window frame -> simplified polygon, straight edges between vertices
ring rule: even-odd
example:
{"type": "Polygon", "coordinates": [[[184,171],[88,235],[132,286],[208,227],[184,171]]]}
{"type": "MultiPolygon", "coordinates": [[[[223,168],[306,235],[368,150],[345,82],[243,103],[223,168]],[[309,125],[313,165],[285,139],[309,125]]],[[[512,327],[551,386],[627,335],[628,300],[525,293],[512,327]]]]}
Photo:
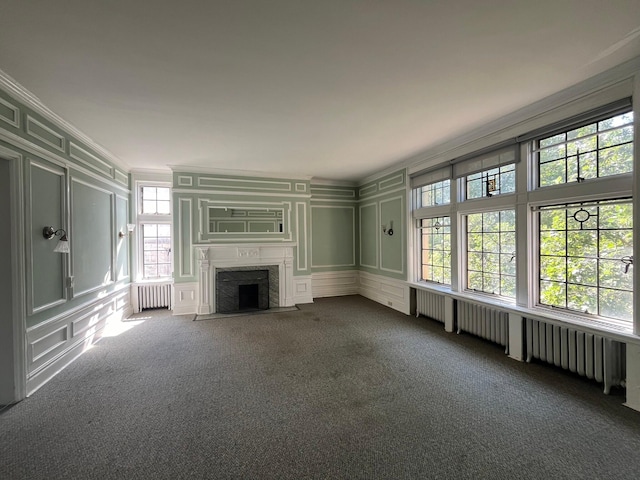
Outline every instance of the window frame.
{"type": "MultiPolygon", "coordinates": [[[[550,255],[543,255],[541,247],[541,229],[539,220],[541,211],[568,211],[583,208],[601,208],[617,204],[630,205],[633,211],[633,200],[630,196],[623,198],[613,198],[588,202],[575,202],[552,205],[546,205],[532,210],[534,217],[534,224],[536,232],[536,245],[534,253],[537,259],[535,266],[535,280],[532,284],[535,294],[535,307],[541,309],[565,312],[569,314],[599,321],[624,324],[630,322],[633,318],[625,319],[602,315],[600,308],[600,290],[613,290],[630,292],[626,289],[609,287],[601,283],[599,276],[601,266],[600,261],[612,261],[621,260],[620,269],[626,268],[623,259],[601,257],[598,251],[597,256],[589,255],[569,255],[569,243],[565,235],[565,256],[556,255],[555,258],[564,258],[567,265],[570,259],[596,260],[596,285],[581,284],[583,286],[597,290],[597,297],[596,304],[598,309],[598,313],[588,312],[583,312],[577,309],[569,307],[568,295],[565,291],[566,305],[565,307],[543,303],[541,297],[541,282],[546,281],[560,283],[564,283],[566,288],[570,285],[581,285],[570,281],[568,273],[568,265],[564,282],[556,281],[542,278],[542,257],[554,257],[550,255]]],[[[596,228],[590,228],[584,231],[597,232],[597,237],[603,231],[610,231],[614,229],[601,228],[600,218],[598,218],[596,228]]],[[[582,231],[569,228],[566,224],[563,232],[582,231]]],[[[632,224],[630,228],[633,237],[633,213],[631,219],[632,224]]],[[[633,256],[631,256],[631,263],[628,270],[633,267],[633,256]]],[[[600,246],[600,237],[596,243],[598,249],[600,246]]],[[[631,295],[633,295],[633,277],[631,277],[632,283],[631,295]]],[[[623,228],[619,230],[628,232],[629,228],[623,228]]],[[[630,246],[633,250],[633,238],[630,246]]],[[[628,275],[633,275],[633,271],[629,271],[628,275]]],[[[598,217],[602,214],[598,212],[598,217]]]]}
{"type": "MultiPolygon", "coordinates": [[[[517,209],[513,203],[501,202],[497,202],[492,205],[486,205],[481,209],[472,209],[460,212],[458,225],[460,241],[460,277],[459,290],[471,295],[478,295],[496,299],[496,301],[503,303],[516,303],[517,299],[518,289],[518,214],[517,209]],[[468,241],[469,237],[468,224],[468,219],[469,215],[492,213],[498,213],[506,210],[513,211],[514,217],[514,224],[515,250],[513,253],[513,261],[515,261],[514,285],[515,295],[511,297],[495,293],[469,288],[469,271],[468,264],[469,258],[468,241]]],[[[498,250],[497,255],[507,255],[498,250]]],[[[501,272],[498,272],[498,277],[502,276],[501,272]]],[[[483,199],[486,201],[491,199],[483,199]]]]}
{"type": "Polygon", "coordinates": [[[453,272],[452,257],[455,251],[452,238],[452,229],[454,228],[455,218],[448,214],[446,215],[439,215],[423,217],[416,219],[416,224],[419,240],[418,238],[419,249],[418,262],[419,266],[418,273],[418,281],[434,285],[451,288],[453,280],[453,272]],[[449,267],[442,267],[449,270],[449,283],[443,282],[439,282],[436,280],[423,278],[423,273],[425,265],[423,262],[423,254],[425,250],[423,247],[423,236],[424,236],[422,222],[425,220],[441,219],[439,218],[448,218],[449,238],[449,267]]]}
{"type": "MultiPolygon", "coordinates": [[[[632,176],[635,162],[632,158],[632,171],[626,172],[591,178],[586,178],[580,181],[566,181],[562,183],[546,185],[540,185],[540,165],[539,152],[556,145],[565,145],[573,140],[568,140],[546,147],[540,147],[538,142],[562,134],[566,134],[574,130],[593,124],[597,124],[605,120],[629,113],[634,114],[632,108],[624,108],[607,113],[594,116],[572,124],[564,128],[550,130],[546,133],[534,137],[525,142],[528,146],[531,167],[529,171],[531,181],[530,186],[530,190],[543,190],[569,186],[569,185],[585,183],[596,183],[611,178],[632,176]]],[[[589,135],[597,138],[600,134],[609,132],[615,129],[606,129],[601,133],[596,125],[597,132],[589,135]]],[[[633,130],[635,124],[633,118],[631,122],[618,129],[630,126],[633,130]]],[[[613,147],[605,147],[601,149],[598,147],[595,151],[597,159],[599,151],[613,147]]],[[[568,158],[572,156],[565,151],[565,171],[568,158]]],[[[631,144],[633,152],[634,136],[632,132],[632,140],[625,144],[631,144]]]]}
{"type": "Polygon", "coordinates": [[[136,280],[143,282],[165,282],[173,279],[174,263],[173,206],[173,198],[172,185],[170,182],[154,181],[138,181],[135,185],[135,189],[136,204],[135,202],[137,240],[136,245],[137,258],[136,265],[137,273],[136,280]],[[165,224],[170,226],[170,273],[166,276],[149,277],[145,276],[144,243],[144,224],[165,224]],[[143,187],[169,188],[169,214],[149,213],[143,213],[143,187]]]}
{"type": "MultiPolygon", "coordinates": [[[[573,103],[559,106],[537,117],[527,118],[507,131],[488,135],[438,154],[408,168],[411,177],[410,188],[411,215],[415,232],[410,238],[411,282],[416,288],[438,292],[447,298],[469,300],[532,318],[544,318],[559,324],[579,325],[592,331],[621,332],[625,335],[637,331],[640,312],[634,312],[631,321],[621,321],[608,317],[602,317],[540,304],[538,287],[540,267],[537,215],[537,208],[554,205],[626,199],[635,207],[633,212],[632,245],[640,244],[636,231],[640,226],[640,209],[635,203],[634,183],[640,178],[638,163],[640,156],[640,112],[633,108],[632,93],[628,84],[614,90],[590,95],[573,103]],[[621,131],[620,137],[633,146],[616,148],[624,157],[611,155],[604,171],[616,173],[579,182],[572,182],[540,187],[537,160],[534,149],[535,141],[618,116],[633,111],[633,123],[621,122],[620,128],[632,128],[634,132],[621,131]],[[466,224],[464,215],[515,208],[516,217],[516,300],[505,303],[505,298],[467,290],[466,224]],[[440,216],[451,216],[451,287],[447,288],[421,279],[421,261],[422,249],[420,219],[440,216]],[[515,192],[480,198],[466,199],[466,176],[488,168],[510,163],[515,160],[515,192]],[[415,188],[447,176],[451,179],[451,204],[446,206],[423,207],[416,201],[415,188]],[[618,173],[617,158],[624,168],[632,168],[630,172],[618,173]],[[628,160],[633,153],[633,161],[629,167],[628,160]]],[[[620,279],[613,269],[613,275],[602,277],[605,289],[607,285],[629,287],[627,278],[620,279]]],[[[619,232],[626,239],[620,242],[620,252],[631,253],[627,233],[619,232]]],[[[633,297],[637,298],[636,281],[640,276],[631,266],[630,271],[634,285],[633,297]]],[[[620,315],[614,299],[608,303],[614,315],[620,315]]],[[[619,138],[611,142],[606,143],[620,143],[619,138]]]]}

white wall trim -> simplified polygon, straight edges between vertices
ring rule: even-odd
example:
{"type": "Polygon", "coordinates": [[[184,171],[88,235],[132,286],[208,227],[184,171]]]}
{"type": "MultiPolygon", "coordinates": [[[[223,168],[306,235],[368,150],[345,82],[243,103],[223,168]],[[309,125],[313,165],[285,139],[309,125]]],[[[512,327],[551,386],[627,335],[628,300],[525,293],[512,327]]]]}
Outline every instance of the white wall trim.
{"type": "Polygon", "coordinates": [[[364,271],[359,271],[359,278],[360,285],[359,294],[376,302],[394,309],[408,315],[411,313],[410,288],[406,281],[402,280],[398,280],[383,276],[371,274],[364,271]]]}
{"type": "Polygon", "coordinates": [[[224,169],[202,166],[178,165],[167,165],[171,170],[176,173],[213,174],[236,177],[256,177],[269,178],[283,180],[311,180],[312,177],[308,175],[296,175],[288,173],[274,172],[268,172],[256,170],[224,169]]]}
{"type": "Polygon", "coordinates": [[[0,87],[14,98],[36,112],[56,126],[82,142],[87,146],[107,159],[124,171],[128,172],[130,169],[128,165],[77,128],[56,114],[42,103],[42,101],[7,74],[0,69],[0,87]]]}
{"type": "MultiPolygon", "coordinates": [[[[387,168],[384,172],[389,173],[399,168],[407,167],[411,174],[477,150],[526,133],[535,129],[533,123],[540,122],[544,125],[551,123],[546,117],[556,111],[570,107],[572,103],[580,103],[589,97],[603,98],[600,105],[632,95],[630,79],[640,71],[640,55],[620,65],[549,96],[468,132],[415,155],[387,168]]],[[[585,106],[580,106],[579,111],[585,111],[585,106]]],[[[591,108],[599,106],[594,104],[591,108]]]]}
{"type": "Polygon", "coordinates": [[[100,299],[89,302],[81,307],[65,313],[28,329],[26,333],[28,373],[26,377],[26,392],[29,396],[46,383],[101,338],[104,328],[109,322],[118,321],[129,316],[132,312],[128,288],[118,290],[100,299]],[[36,347],[40,342],[44,342],[41,347],[36,347]],[[38,353],[37,348],[43,350],[38,353]],[[55,337],[56,332],[59,336],[55,337]]]}
{"type": "Polygon", "coordinates": [[[306,275],[304,276],[295,276],[293,279],[293,294],[294,304],[302,304],[313,303],[312,284],[312,275],[306,275]]]}
{"type": "MultiPolygon", "coordinates": [[[[382,205],[385,203],[389,203],[393,201],[400,201],[401,211],[400,219],[401,225],[393,229],[397,234],[401,235],[401,242],[404,247],[405,229],[405,222],[404,211],[405,205],[403,201],[404,200],[402,196],[397,196],[382,200],[379,202],[378,219],[378,225],[388,225],[386,220],[382,218],[382,205]]],[[[406,266],[406,258],[402,258],[402,270],[397,270],[383,267],[384,258],[383,257],[383,249],[381,244],[379,251],[379,270],[404,275],[406,266]]],[[[378,233],[378,237],[383,234],[380,230],[378,233]]]]}
{"type": "Polygon", "coordinates": [[[129,191],[128,187],[108,177],[98,175],[94,170],[89,169],[84,166],[70,161],[53,152],[46,149],[26,139],[4,129],[0,129],[0,139],[27,152],[64,168],[73,168],[86,175],[117,189],[124,191],[129,191]]]}
{"type": "Polygon", "coordinates": [[[311,268],[325,268],[348,267],[356,267],[356,239],[357,235],[356,230],[356,210],[355,205],[310,205],[311,218],[313,215],[313,209],[350,209],[352,214],[352,253],[351,257],[352,259],[351,263],[345,264],[335,264],[331,265],[323,264],[314,264],[313,259],[313,221],[311,222],[309,240],[309,250],[311,253],[311,268]]]}
{"type": "Polygon", "coordinates": [[[359,206],[359,221],[360,233],[359,244],[360,242],[359,256],[360,266],[369,268],[378,269],[379,263],[380,241],[380,237],[378,233],[378,227],[380,219],[379,216],[379,202],[373,202],[371,203],[361,203],[359,206]],[[376,224],[375,227],[376,231],[375,240],[375,265],[369,265],[364,263],[362,259],[362,247],[363,243],[362,232],[362,219],[363,217],[362,212],[364,208],[368,208],[372,206],[374,207],[375,215],[375,220],[376,224]]]}
{"type": "Polygon", "coordinates": [[[313,298],[331,297],[336,296],[354,295],[359,293],[359,270],[342,270],[344,271],[321,272],[311,274],[312,284],[313,298]]]}
{"type": "Polygon", "coordinates": [[[0,146],[0,158],[10,162],[9,168],[11,177],[9,194],[11,201],[10,210],[11,222],[10,227],[11,249],[12,307],[12,322],[13,368],[13,401],[19,401],[25,398],[27,394],[26,379],[27,374],[26,345],[26,319],[24,315],[24,307],[27,297],[26,292],[24,256],[25,244],[24,213],[24,159],[22,155],[16,152],[0,146]]]}
{"type": "Polygon", "coordinates": [[[215,280],[216,268],[224,268],[248,266],[277,265],[279,269],[279,307],[294,306],[294,287],[293,264],[294,260],[293,249],[298,245],[294,242],[280,244],[274,243],[257,244],[215,245],[207,245],[197,244],[193,246],[196,253],[198,265],[198,302],[196,311],[187,312],[201,315],[215,313],[216,302],[215,295],[215,280]]]}
{"type": "Polygon", "coordinates": [[[174,297],[172,302],[173,306],[173,315],[181,315],[194,314],[197,310],[199,302],[199,282],[187,282],[183,283],[173,283],[173,293],[174,297]]]}

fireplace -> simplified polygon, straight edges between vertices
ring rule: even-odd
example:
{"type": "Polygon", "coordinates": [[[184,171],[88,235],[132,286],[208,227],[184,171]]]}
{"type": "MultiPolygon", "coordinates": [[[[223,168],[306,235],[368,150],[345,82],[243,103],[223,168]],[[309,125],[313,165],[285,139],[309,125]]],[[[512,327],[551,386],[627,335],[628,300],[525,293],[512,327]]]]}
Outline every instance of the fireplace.
{"type": "Polygon", "coordinates": [[[220,313],[232,313],[255,310],[264,310],[279,307],[279,274],[277,265],[251,266],[224,268],[215,268],[215,295],[216,311],[220,313]]]}
{"type": "Polygon", "coordinates": [[[273,308],[293,306],[293,244],[265,244],[260,245],[199,245],[195,247],[198,264],[198,272],[197,314],[201,315],[219,312],[237,311],[240,307],[240,295],[243,299],[243,309],[254,309],[257,302],[258,308],[273,308]],[[260,285],[256,278],[246,280],[252,276],[256,276],[258,271],[268,271],[268,276],[267,287],[260,285]],[[226,282],[219,281],[219,273],[239,271],[241,276],[226,282]],[[233,293],[219,291],[221,282],[234,287],[233,293]],[[230,299],[235,303],[231,306],[225,304],[230,299]],[[265,289],[268,297],[265,301],[264,294],[265,289]],[[259,285],[251,288],[247,285],[259,285]],[[256,297],[256,287],[258,292],[256,297]]]}

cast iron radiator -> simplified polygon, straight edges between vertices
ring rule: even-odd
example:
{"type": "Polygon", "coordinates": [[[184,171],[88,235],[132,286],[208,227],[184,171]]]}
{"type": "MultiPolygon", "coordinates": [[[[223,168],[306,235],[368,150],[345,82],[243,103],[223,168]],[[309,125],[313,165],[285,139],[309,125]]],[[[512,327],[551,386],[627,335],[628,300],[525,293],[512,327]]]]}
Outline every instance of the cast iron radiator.
{"type": "Polygon", "coordinates": [[[597,381],[604,384],[604,393],[609,394],[611,386],[623,386],[626,378],[626,352],[624,343],[618,342],[599,335],[582,331],[578,329],[555,325],[542,321],[526,319],[526,341],[527,363],[535,358],[597,381]]]}

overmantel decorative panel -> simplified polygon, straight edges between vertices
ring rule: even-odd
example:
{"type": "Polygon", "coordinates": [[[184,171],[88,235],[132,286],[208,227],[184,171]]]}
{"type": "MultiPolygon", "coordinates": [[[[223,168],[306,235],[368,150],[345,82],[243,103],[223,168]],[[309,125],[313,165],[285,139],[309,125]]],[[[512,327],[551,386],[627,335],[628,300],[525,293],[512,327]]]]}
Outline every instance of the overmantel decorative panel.
{"type": "Polygon", "coordinates": [[[199,222],[197,236],[198,243],[257,242],[268,243],[293,241],[292,230],[292,203],[288,201],[246,201],[225,199],[221,200],[205,198],[198,198],[198,211],[199,222]],[[242,217],[216,218],[213,212],[226,211],[232,211],[247,212],[252,211],[257,214],[255,218],[242,217]],[[270,227],[258,228],[252,231],[251,225],[266,225],[269,223],[274,224],[270,227]],[[237,224],[245,227],[234,231],[231,227],[237,224]],[[211,228],[212,224],[226,226],[221,228],[211,228]],[[264,212],[260,216],[257,212],[264,212]],[[268,213],[274,214],[269,217],[268,213]]]}
{"type": "Polygon", "coordinates": [[[279,305],[282,307],[294,305],[294,282],[293,269],[295,241],[289,243],[273,244],[209,245],[195,245],[194,249],[198,267],[198,281],[199,303],[197,309],[198,315],[215,313],[215,274],[217,268],[243,267],[273,265],[278,266],[279,280],[279,305]]]}

